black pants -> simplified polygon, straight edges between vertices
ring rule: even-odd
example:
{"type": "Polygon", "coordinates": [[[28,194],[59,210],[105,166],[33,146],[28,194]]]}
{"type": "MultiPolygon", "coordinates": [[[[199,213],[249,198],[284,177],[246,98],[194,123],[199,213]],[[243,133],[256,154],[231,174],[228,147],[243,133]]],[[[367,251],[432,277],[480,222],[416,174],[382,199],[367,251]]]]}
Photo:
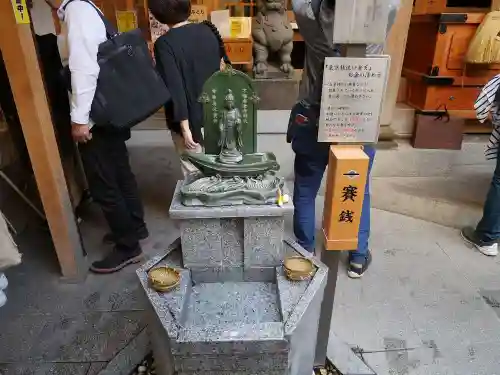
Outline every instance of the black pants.
{"type": "Polygon", "coordinates": [[[139,246],[138,232],[145,230],[144,211],[139,195],[136,180],[129,163],[129,156],[125,141],[130,138],[130,131],[126,131],[94,127],[92,131],[93,139],[87,143],[79,145],[83,163],[91,194],[95,202],[100,205],[111,231],[116,239],[117,249],[123,251],[132,251],[139,246]]]}

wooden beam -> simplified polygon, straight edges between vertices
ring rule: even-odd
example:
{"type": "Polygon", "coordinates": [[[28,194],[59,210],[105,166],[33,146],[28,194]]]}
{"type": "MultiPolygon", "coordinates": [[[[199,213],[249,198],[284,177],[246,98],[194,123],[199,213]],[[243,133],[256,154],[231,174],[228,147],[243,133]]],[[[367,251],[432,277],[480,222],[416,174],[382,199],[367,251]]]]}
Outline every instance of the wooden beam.
{"type": "Polygon", "coordinates": [[[413,0],[402,0],[399,10],[386,42],[385,53],[391,56],[391,62],[388,81],[381,115],[381,126],[390,125],[392,121],[397,101],[404,57],[406,49],[407,39],[413,5],[413,0]]]}
{"type": "MultiPolygon", "coordinates": [[[[7,70],[19,116],[43,205],[60,265],[63,277],[70,281],[80,281],[87,275],[87,265],[69,195],[59,154],[52,121],[40,70],[30,23],[17,23],[11,1],[3,0],[0,4],[0,46],[7,70]]],[[[25,13],[24,20],[28,19],[25,13]]]]}

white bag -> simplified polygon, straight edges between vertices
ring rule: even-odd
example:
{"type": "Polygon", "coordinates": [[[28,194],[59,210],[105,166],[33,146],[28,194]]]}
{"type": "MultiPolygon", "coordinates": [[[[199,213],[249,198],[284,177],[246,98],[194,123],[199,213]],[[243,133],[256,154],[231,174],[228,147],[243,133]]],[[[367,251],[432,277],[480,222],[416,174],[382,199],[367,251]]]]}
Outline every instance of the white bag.
{"type": "Polygon", "coordinates": [[[0,270],[3,270],[9,267],[19,264],[21,261],[21,255],[18,251],[17,246],[13,240],[8,228],[6,221],[2,213],[0,211],[0,270]]]}

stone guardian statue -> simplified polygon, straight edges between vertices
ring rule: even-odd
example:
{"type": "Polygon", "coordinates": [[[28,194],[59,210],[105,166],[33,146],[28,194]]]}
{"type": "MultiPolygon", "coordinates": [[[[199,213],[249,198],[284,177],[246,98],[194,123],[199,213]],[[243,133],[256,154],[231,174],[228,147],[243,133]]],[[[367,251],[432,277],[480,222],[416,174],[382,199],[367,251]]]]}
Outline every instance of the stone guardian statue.
{"type": "Polygon", "coordinates": [[[258,10],[257,15],[253,18],[252,27],[253,44],[255,53],[255,62],[254,71],[256,78],[265,77],[269,68],[268,63],[268,58],[270,53],[274,53],[278,55],[280,63],[279,70],[289,78],[293,76],[294,70],[291,64],[291,54],[293,47],[293,30],[287,16],[284,0],[258,0],[258,10]]]}

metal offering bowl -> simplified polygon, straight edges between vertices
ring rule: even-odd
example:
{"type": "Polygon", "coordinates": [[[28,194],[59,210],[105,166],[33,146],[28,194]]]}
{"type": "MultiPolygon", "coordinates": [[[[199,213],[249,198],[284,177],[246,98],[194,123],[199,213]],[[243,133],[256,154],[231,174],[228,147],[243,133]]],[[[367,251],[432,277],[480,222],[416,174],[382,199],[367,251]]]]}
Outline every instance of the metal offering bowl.
{"type": "Polygon", "coordinates": [[[309,280],[314,273],[314,266],[311,260],[300,256],[293,256],[285,259],[284,263],[284,267],[285,273],[288,279],[295,281],[302,281],[309,280]]]}
{"type": "Polygon", "coordinates": [[[162,266],[151,269],[148,273],[148,276],[150,284],[152,288],[160,292],[167,292],[175,288],[179,285],[180,281],[180,273],[175,269],[171,267],[165,266],[162,266]]]}

